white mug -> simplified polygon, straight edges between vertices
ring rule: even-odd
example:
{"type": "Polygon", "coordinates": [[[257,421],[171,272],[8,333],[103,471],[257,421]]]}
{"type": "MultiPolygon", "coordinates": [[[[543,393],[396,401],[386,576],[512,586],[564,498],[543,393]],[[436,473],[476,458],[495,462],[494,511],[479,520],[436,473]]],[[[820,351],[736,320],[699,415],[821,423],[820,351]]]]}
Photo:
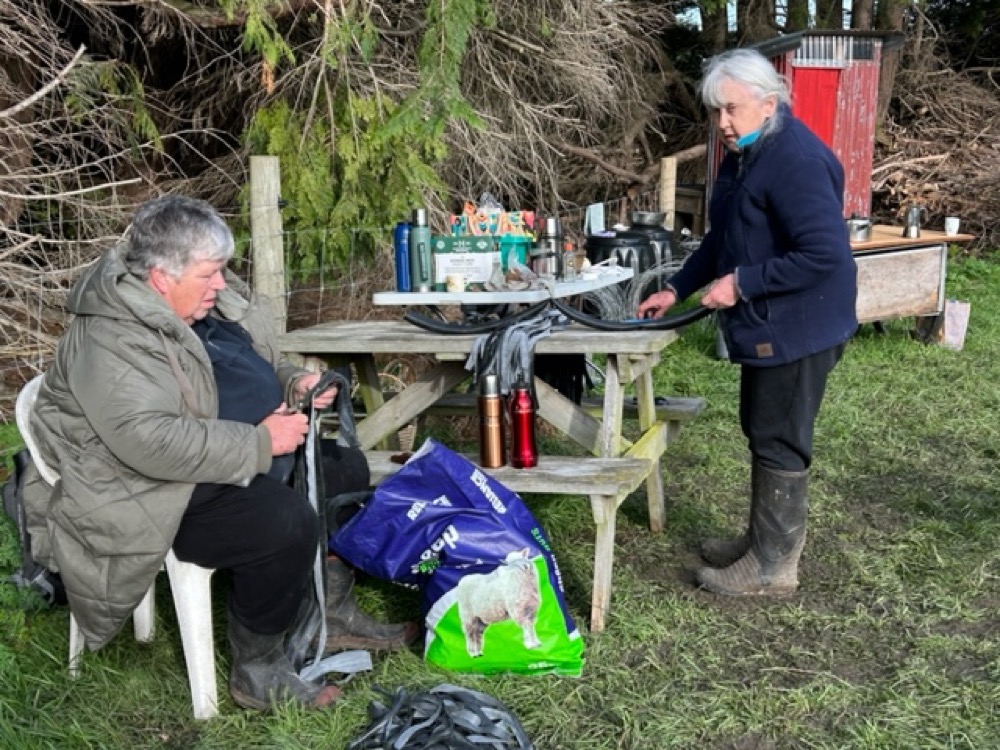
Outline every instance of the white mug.
{"type": "Polygon", "coordinates": [[[960,221],[959,217],[950,216],[945,218],[944,225],[944,229],[946,236],[956,236],[959,232],[960,221]]]}
{"type": "Polygon", "coordinates": [[[460,293],[465,291],[465,275],[453,273],[446,276],[446,288],[449,293],[460,293]]]}

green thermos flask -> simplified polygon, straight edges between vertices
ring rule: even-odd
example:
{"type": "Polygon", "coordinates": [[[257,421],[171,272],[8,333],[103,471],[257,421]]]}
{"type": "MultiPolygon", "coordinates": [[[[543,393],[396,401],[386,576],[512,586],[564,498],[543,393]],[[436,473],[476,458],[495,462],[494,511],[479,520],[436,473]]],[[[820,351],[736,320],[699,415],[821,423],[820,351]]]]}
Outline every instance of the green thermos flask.
{"type": "Polygon", "coordinates": [[[431,240],[431,233],[428,225],[427,212],[425,208],[418,208],[413,210],[411,224],[409,232],[409,246],[411,269],[410,278],[412,291],[423,292],[430,292],[433,287],[433,274],[431,240]]]}

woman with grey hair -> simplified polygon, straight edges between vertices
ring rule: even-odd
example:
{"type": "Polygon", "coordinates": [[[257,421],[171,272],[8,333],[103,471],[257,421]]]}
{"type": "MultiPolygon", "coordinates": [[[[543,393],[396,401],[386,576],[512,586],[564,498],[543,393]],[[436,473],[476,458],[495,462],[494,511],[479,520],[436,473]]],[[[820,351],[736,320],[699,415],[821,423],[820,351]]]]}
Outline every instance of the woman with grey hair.
{"type": "MultiPolygon", "coordinates": [[[[728,130],[721,125],[721,110],[725,109],[728,116],[734,119],[741,110],[729,97],[730,87],[738,82],[752,95],[752,99],[764,105],[767,110],[759,126],[741,134],[737,139],[758,132],[754,139],[773,131],[781,119],[774,116],[778,105],[791,106],[790,94],[784,80],[770,62],[758,52],[746,49],[738,49],[709,59],[699,89],[702,102],[720,118],[720,130],[728,146],[729,136],[744,128],[736,126],[728,130]]],[[[755,115],[747,125],[751,129],[758,119],[755,115]]],[[[739,149],[748,144],[737,144],[739,149]]]]}
{"type": "MultiPolygon", "coordinates": [[[[223,219],[204,201],[168,195],[141,205],[123,241],[104,255],[76,284],[66,305],[74,316],[45,375],[31,418],[42,458],[57,470],[61,481],[54,487],[28,480],[24,492],[36,559],[61,575],[72,610],[89,647],[96,650],[109,642],[146,593],[170,548],[180,560],[230,572],[228,630],[232,653],[230,693],[240,706],[267,709],[282,700],[323,707],[339,697],[339,688],[301,680],[285,653],[285,635],[299,613],[323,529],[306,497],[288,486],[282,465],[307,438],[308,416],[286,407],[303,399],[321,377],[285,362],[276,348],[274,323],[266,304],[224,267],[233,254],[233,238],[223,219]]],[[[373,621],[354,607],[350,576],[338,575],[334,590],[329,592],[331,637],[364,640],[373,648],[403,646],[417,637],[416,624],[392,626],[373,621]]],[[[316,409],[331,405],[335,388],[313,397],[316,409]]]]}
{"type": "Polygon", "coordinates": [[[856,267],[851,253],[843,213],[844,170],[833,152],[791,113],[788,89],[770,62],[755,50],[741,49],[724,53],[708,61],[699,91],[727,151],[713,187],[709,212],[710,230],[665,290],[652,295],[640,305],[638,314],[661,316],[677,302],[702,289],[700,303],[716,310],[731,360],[741,365],[740,422],[752,455],[752,494],[748,529],[736,539],[704,541],[701,550],[709,566],[695,571],[698,584],[712,592],[736,596],[789,594],[798,587],[798,565],[806,536],[808,470],[812,462],[814,426],[829,376],[856,329],[856,267]]]}

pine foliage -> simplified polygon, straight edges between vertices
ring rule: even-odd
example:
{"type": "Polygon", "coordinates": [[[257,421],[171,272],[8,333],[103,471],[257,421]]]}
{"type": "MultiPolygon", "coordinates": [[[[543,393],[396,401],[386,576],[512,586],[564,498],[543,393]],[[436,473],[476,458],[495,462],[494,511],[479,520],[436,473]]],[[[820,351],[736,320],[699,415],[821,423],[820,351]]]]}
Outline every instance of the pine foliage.
{"type": "Polygon", "coordinates": [[[299,230],[323,229],[323,232],[293,232],[287,247],[293,269],[305,277],[316,271],[321,263],[343,263],[351,252],[370,251],[386,226],[406,216],[411,207],[423,204],[428,195],[442,196],[447,190],[436,169],[448,151],[443,135],[456,120],[475,128],[482,122],[463,97],[460,85],[463,62],[473,29],[489,21],[489,4],[478,0],[448,0],[429,4],[417,62],[419,84],[397,100],[376,87],[366,92],[353,86],[344,61],[347,54],[356,53],[364,63],[373,60],[381,43],[370,17],[347,17],[327,21],[317,77],[317,97],[311,118],[307,111],[293,109],[285,99],[279,99],[258,110],[247,135],[250,152],[279,156],[282,167],[282,190],[289,203],[285,213],[286,225],[299,230]]]}

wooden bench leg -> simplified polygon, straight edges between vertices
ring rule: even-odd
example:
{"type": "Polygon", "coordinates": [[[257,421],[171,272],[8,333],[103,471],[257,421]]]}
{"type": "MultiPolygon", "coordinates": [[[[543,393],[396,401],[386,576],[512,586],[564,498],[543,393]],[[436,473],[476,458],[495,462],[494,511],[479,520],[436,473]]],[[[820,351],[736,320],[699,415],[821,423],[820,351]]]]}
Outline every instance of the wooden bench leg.
{"type": "Polygon", "coordinates": [[[595,536],[594,571],[592,595],[592,604],[590,630],[596,633],[605,630],[605,618],[610,609],[611,590],[618,498],[611,495],[591,495],[590,497],[596,529],[595,536]]]}
{"type": "MultiPolygon", "coordinates": [[[[359,384],[367,414],[372,414],[385,404],[381,386],[381,382],[375,361],[373,356],[365,356],[357,359],[354,364],[358,375],[359,384]]],[[[400,447],[397,433],[391,433],[379,443],[379,447],[385,450],[393,450],[398,451],[400,447]]]]}
{"type": "MultiPolygon", "coordinates": [[[[657,450],[656,454],[647,456],[653,461],[653,467],[646,480],[648,512],[651,532],[656,533],[662,532],[665,526],[665,502],[661,460],[662,451],[665,447],[666,440],[661,448],[657,450]]],[[[653,428],[657,421],[654,388],[651,371],[647,369],[640,374],[635,383],[637,408],[640,429],[644,435],[653,428]]]]}

